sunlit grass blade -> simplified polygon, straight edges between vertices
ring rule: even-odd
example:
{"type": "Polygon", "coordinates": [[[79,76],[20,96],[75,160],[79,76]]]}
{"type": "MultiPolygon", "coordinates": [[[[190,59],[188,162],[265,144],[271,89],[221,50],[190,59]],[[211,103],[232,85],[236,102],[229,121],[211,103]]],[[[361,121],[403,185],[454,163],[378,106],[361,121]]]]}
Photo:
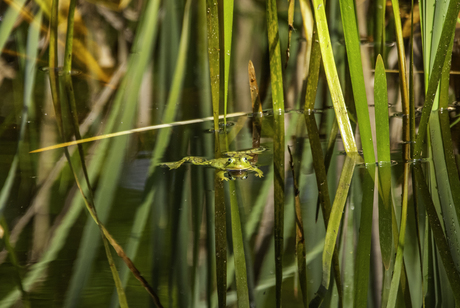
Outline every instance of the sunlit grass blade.
{"type": "Polygon", "coordinates": [[[4,14],[3,14],[0,26],[0,52],[2,51],[7,41],[10,36],[14,26],[20,13],[22,12],[25,0],[17,0],[13,1],[4,1],[10,5],[4,14]]]}
{"type": "MultiPolygon", "coordinates": [[[[143,132],[152,130],[156,130],[178,126],[193,124],[197,123],[201,123],[214,120],[212,116],[210,117],[202,118],[183,121],[177,121],[165,124],[161,124],[144,127],[133,129],[126,130],[114,133],[108,133],[96,136],[73,141],[66,142],[51,146],[31,151],[30,153],[38,153],[42,152],[71,146],[95,141],[108,139],[110,138],[128,135],[135,133],[143,132]]],[[[249,115],[245,112],[238,112],[236,113],[228,114],[227,118],[239,117],[249,115]]],[[[217,118],[222,119],[225,117],[222,115],[217,118]]]]}
{"type": "Polygon", "coordinates": [[[430,195],[420,163],[416,163],[413,168],[415,184],[419,202],[423,203],[426,209],[429,222],[431,227],[439,255],[446,270],[448,280],[453,291],[453,295],[457,303],[460,302],[460,292],[456,292],[455,290],[460,290],[460,276],[455,263],[452,257],[452,253],[449,247],[449,245],[443,231],[441,223],[430,195]]]}
{"type": "Polygon", "coordinates": [[[375,157],[369,115],[369,110],[367,101],[360,47],[361,49],[355,7],[355,1],[351,0],[340,0],[340,7],[348,60],[354,100],[358,119],[358,123],[365,163],[375,163],[375,157]]]}
{"type": "Polygon", "coordinates": [[[270,71],[272,95],[274,119],[273,152],[274,172],[274,193],[275,205],[274,216],[275,224],[274,228],[275,244],[275,263],[276,285],[276,307],[281,307],[281,291],[283,275],[282,271],[284,226],[284,182],[285,176],[284,172],[285,148],[284,115],[284,103],[283,84],[280,46],[276,0],[269,0],[266,4],[267,27],[270,62],[270,71]]]}
{"type": "Polygon", "coordinates": [[[233,17],[234,4],[234,0],[226,0],[221,2],[223,5],[223,13],[224,35],[224,83],[225,87],[224,98],[224,123],[226,123],[226,119],[225,114],[226,116],[228,110],[227,106],[228,98],[229,73],[230,69],[230,62],[232,51],[231,45],[232,41],[233,17]]]}
{"type": "Polygon", "coordinates": [[[346,152],[350,154],[357,151],[357,149],[354,137],[349,120],[348,113],[345,104],[334,60],[327,22],[324,5],[322,0],[313,0],[314,5],[313,9],[315,13],[316,24],[318,33],[318,39],[320,44],[323,64],[331,95],[339,127],[346,152]]]}
{"type": "Polygon", "coordinates": [[[375,176],[375,165],[369,164],[363,174],[363,196],[361,206],[361,216],[359,228],[359,235],[356,255],[354,295],[354,307],[367,307],[368,291],[370,264],[371,241],[372,237],[372,220],[373,212],[374,190],[375,184],[374,180],[375,176]]]}
{"type": "Polygon", "coordinates": [[[327,288],[329,288],[331,269],[331,263],[336,244],[339,229],[344,207],[345,205],[355,165],[360,160],[360,156],[356,153],[351,153],[347,156],[343,166],[336,194],[332,208],[326,234],[325,243],[322,260],[323,268],[323,274],[322,285],[327,288]]]}
{"type": "Polygon", "coordinates": [[[374,59],[377,60],[377,55],[385,56],[385,20],[386,0],[378,0],[374,2],[375,17],[374,22],[374,40],[375,44],[374,51],[374,59]]]}
{"type": "Polygon", "coordinates": [[[375,112],[376,131],[377,147],[377,153],[379,164],[379,222],[380,245],[382,253],[382,258],[386,271],[389,268],[392,248],[392,211],[391,188],[391,166],[390,145],[389,124],[388,99],[386,78],[385,67],[381,55],[378,55],[375,70],[374,94],[375,112]]]}
{"type": "Polygon", "coordinates": [[[460,0],[451,0],[449,4],[445,18],[439,43],[433,63],[433,69],[430,75],[425,97],[418,133],[414,150],[414,158],[420,158],[422,153],[423,147],[427,131],[427,127],[432,108],[442,71],[442,69],[447,69],[443,65],[445,59],[450,56],[448,53],[448,46],[454,33],[455,26],[457,21],[457,17],[460,10],[460,0]]]}

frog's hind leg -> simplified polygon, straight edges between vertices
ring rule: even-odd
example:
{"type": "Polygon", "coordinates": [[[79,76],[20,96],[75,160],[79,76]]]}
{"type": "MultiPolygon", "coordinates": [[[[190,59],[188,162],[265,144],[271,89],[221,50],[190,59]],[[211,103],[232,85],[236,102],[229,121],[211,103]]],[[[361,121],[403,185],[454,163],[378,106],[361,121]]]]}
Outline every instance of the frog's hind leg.
{"type": "Polygon", "coordinates": [[[196,165],[208,165],[210,164],[209,161],[202,157],[188,156],[189,157],[185,157],[179,161],[175,162],[164,163],[163,165],[169,167],[171,171],[171,169],[176,169],[180,167],[183,163],[188,162],[192,163],[196,165]]]}

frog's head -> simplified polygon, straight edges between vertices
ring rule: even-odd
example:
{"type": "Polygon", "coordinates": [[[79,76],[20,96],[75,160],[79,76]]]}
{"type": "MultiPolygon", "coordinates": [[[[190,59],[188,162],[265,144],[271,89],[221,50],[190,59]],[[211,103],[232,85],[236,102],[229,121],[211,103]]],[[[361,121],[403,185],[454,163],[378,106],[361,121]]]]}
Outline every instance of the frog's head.
{"type": "Polygon", "coordinates": [[[229,157],[225,166],[225,169],[230,172],[231,171],[237,171],[246,170],[252,167],[252,166],[249,160],[252,156],[244,155],[240,155],[242,156],[237,156],[229,157]]]}
{"type": "Polygon", "coordinates": [[[234,180],[239,179],[244,180],[248,178],[248,172],[245,170],[229,170],[228,173],[228,177],[230,180],[234,180]]]}

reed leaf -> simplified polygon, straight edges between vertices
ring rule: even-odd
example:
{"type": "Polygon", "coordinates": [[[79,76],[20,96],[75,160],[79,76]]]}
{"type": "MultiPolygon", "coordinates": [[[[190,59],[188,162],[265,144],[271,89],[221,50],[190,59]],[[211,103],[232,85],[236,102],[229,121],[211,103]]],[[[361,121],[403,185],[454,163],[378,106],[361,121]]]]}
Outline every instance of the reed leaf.
{"type": "Polygon", "coordinates": [[[449,2],[449,4],[442,29],[440,38],[440,42],[436,50],[436,54],[432,65],[433,69],[429,77],[429,81],[426,90],[425,99],[423,107],[421,120],[420,120],[418,133],[414,150],[414,158],[420,158],[422,153],[424,143],[427,131],[428,120],[431,113],[439,81],[442,73],[442,69],[448,69],[443,66],[444,61],[448,55],[448,45],[454,33],[455,26],[457,21],[457,17],[460,10],[460,0],[454,0],[449,2]]]}
{"type": "Polygon", "coordinates": [[[336,194],[332,208],[327,230],[322,260],[323,268],[323,275],[322,284],[325,288],[329,287],[331,268],[331,262],[335,247],[341,220],[349,189],[355,165],[360,160],[360,156],[356,153],[352,153],[347,156],[343,166],[336,194]]]}
{"type": "Polygon", "coordinates": [[[375,72],[374,92],[375,114],[377,145],[377,153],[379,164],[379,226],[380,244],[383,262],[386,270],[389,268],[392,251],[392,211],[391,186],[391,167],[390,144],[388,112],[388,99],[386,77],[384,65],[382,57],[378,54],[375,72]]]}
{"type": "Polygon", "coordinates": [[[280,46],[276,0],[268,0],[266,6],[267,25],[270,62],[270,71],[272,95],[274,119],[273,152],[274,174],[274,190],[275,208],[274,213],[275,227],[275,263],[276,285],[276,307],[281,307],[281,292],[283,271],[282,273],[284,222],[284,180],[285,176],[284,172],[285,148],[284,115],[284,100],[282,70],[280,46]]]}
{"type": "Polygon", "coordinates": [[[313,3],[315,15],[316,25],[318,32],[318,39],[320,44],[323,64],[331,95],[339,127],[347,154],[351,155],[351,153],[357,152],[356,144],[348,117],[348,113],[345,104],[334,60],[327,22],[324,5],[322,0],[314,0],[313,3]]]}
{"type": "Polygon", "coordinates": [[[452,292],[457,303],[460,302],[460,293],[454,290],[460,290],[460,276],[452,257],[452,253],[449,248],[449,245],[443,231],[441,223],[427,187],[421,165],[420,163],[416,163],[413,168],[415,184],[418,200],[425,206],[429,222],[438,251],[439,255],[446,270],[447,277],[451,287],[454,292],[452,292]]]}
{"type": "Polygon", "coordinates": [[[409,172],[410,167],[409,163],[405,163],[404,166],[402,196],[402,205],[401,218],[397,250],[395,263],[393,276],[391,282],[387,305],[388,308],[395,307],[399,288],[400,284],[403,267],[403,257],[405,242],[406,226],[407,220],[408,194],[409,172]]]}
{"type": "Polygon", "coordinates": [[[340,6],[348,60],[352,85],[354,99],[357,113],[359,130],[361,138],[361,143],[363,148],[364,160],[365,163],[375,163],[375,157],[372,136],[372,130],[370,124],[369,113],[361,58],[360,43],[355,7],[355,1],[351,0],[340,0],[340,6]]]}
{"type": "Polygon", "coordinates": [[[410,144],[408,143],[410,140],[410,117],[409,119],[410,110],[409,95],[407,82],[406,61],[404,47],[403,37],[401,24],[401,20],[399,8],[399,0],[392,0],[392,4],[395,23],[397,41],[398,59],[399,77],[402,102],[402,108],[404,116],[403,119],[403,141],[406,142],[403,147],[403,156],[405,161],[410,160],[410,144]]]}
{"type": "Polygon", "coordinates": [[[372,224],[374,193],[375,181],[374,183],[375,173],[375,166],[370,164],[366,166],[367,170],[363,172],[363,196],[361,206],[361,217],[359,227],[359,236],[358,240],[355,264],[354,299],[353,307],[367,307],[369,275],[372,232],[372,224]]]}

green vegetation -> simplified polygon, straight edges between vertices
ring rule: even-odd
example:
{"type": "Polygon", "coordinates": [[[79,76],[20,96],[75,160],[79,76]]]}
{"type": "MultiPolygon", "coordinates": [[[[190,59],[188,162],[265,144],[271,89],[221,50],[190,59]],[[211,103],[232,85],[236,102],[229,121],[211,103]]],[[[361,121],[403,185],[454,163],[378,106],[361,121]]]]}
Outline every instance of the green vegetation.
{"type": "Polygon", "coordinates": [[[458,115],[459,49],[455,34],[460,0],[412,2],[295,0],[239,1],[209,0],[38,1],[7,0],[0,7],[0,307],[147,307],[453,307],[460,306],[460,203],[458,115]]]}

